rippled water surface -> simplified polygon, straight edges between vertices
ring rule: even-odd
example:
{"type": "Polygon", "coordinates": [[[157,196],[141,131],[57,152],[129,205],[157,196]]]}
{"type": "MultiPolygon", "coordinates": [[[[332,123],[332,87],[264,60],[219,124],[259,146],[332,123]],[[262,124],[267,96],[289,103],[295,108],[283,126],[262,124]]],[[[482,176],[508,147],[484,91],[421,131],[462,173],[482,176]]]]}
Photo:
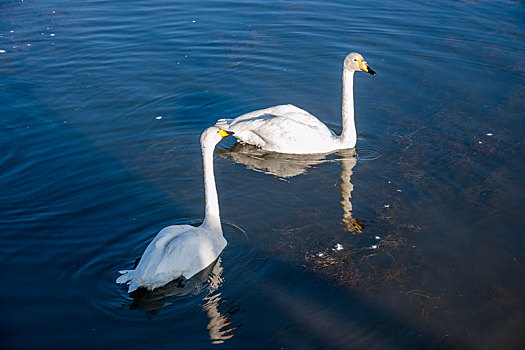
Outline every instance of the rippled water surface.
{"type": "Polygon", "coordinates": [[[239,349],[524,349],[525,341],[524,141],[525,127],[525,5],[518,1],[237,1],[85,1],[0,1],[0,229],[1,307],[0,347],[11,349],[101,348],[106,349],[226,348],[239,349]],[[200,224],[205,209],[199,134],[216,120],[287,102],[310,111],[337,132],[341,131],[342,60],[351,51],[359,51],[378,74],[354,76],[358,148],[327,155],[302,157],[274,154],[236,144],[231,136],[219,143],[214,160],[224,232],[229,244],[217,262],[194,278],[182,289],[175,285],[130,297],[115,281],[119,270],[129,269],[161,228],[173,224],[200,224]]]}

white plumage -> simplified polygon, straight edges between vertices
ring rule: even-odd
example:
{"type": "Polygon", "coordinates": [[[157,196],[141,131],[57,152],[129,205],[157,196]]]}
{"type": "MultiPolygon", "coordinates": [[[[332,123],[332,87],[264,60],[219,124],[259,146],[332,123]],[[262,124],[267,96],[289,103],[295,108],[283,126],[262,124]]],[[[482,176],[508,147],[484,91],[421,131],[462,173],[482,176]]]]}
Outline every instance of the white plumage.
{"type": "Polygon", "coordinates": [[[206,206],[205,219],[202,225],[198,227],[187,225],[174,225],[163,228],[147,247],[135,269],[120,271],[122,275],[115,281],[121,284],[125,283],[129,284],[128,292],[132,292],[141,287],[151,290],[165,285],[171,281],[181,277],[188,279],[214,262],[226,246],[227,242],[223,235],[220,221],[218,199],[213,170],[213,154],[216,144],[228,133],[216,127],[210,127],[204,131],[201,137],[201,144],[204,167],[205,197],[206,206]]]}
{"type": "Polygon", "coordinates": [[[280,105],[247,113],[234,119],[221,119],[215,124],[222,129],[234,132],[234,136],[242,142],[257,146],[265,150],[282,153],[299,154],[309,154],[328,153],[341,149],[354,148],[357,140],[354,117],[353,88],[353,76],[355,71],[361,70],[373,75],[376,75],[359,53],[351,53],[345,58],[343,73],[343,93],[342,112],[343,130],[339,137],[317,118],[306,111],[293,105],[280,105]]]}

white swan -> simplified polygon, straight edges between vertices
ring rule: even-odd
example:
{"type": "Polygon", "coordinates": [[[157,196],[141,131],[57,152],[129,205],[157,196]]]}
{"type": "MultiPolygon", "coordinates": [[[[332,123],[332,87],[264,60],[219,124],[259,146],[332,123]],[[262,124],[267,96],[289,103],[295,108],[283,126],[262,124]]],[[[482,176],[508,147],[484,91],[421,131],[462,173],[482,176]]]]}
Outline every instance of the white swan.
{"type": "Polygon", "coordinates": [[[125,283],[129,284],[128,294],[141,287],[151,290],[165,285],[171,281],[181,277],[185,280],[190,278],[214,262],[226,246],[227,242],[223,235],[220,221],[218,200],[213,169],[213,155],[216,144],[229,133],[219,128],[212,126],[203,132],[201,138],[201,144],[204,167],[205,200],[206,204],[204,222],[198,227],[187,225],[173,225],[162,229],[146,249],[135,269],[120,271],[122,275],[117,278],[116,282],[121,284],[125,283]]]}
{"type": "Polygon", "coordinates": [[[341,135],[337,136],[323,123],[306,111],[290,104],[271,107],[242,115],[234,119],[221,119],[216,123],[217,127],[234,132],[236,138],[243,142],[257,146],[265,150],[282,153],[299,154],[307,154],[328,153],[337,150],[355,147],[357,136],[354,119],[353,84],[354,72],[360,70],[375,75],[374,71],[369,67],[361,55],[357,53],[351,53],[344,59],[343,80],[342,121],[343,127],[341,135]]]}

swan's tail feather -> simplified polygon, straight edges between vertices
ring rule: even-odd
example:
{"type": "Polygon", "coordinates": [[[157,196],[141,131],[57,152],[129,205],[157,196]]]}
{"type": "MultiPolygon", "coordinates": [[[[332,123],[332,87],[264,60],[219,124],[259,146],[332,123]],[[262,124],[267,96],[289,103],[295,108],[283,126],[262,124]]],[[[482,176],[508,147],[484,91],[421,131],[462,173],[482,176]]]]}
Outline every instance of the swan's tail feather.
{"type": "Polygon", "coordinates": [[[118,272],[122,275],[116,279],[116,283],[121,284],[128,283],[132,278],[134,270],[123,270],[118,272]]]}
{"type": "Polygon", "coordinates": [[[137,290],[140,286],[140,285],[133,281],[132,280],[129,284],[128,293],[131,293],[137,290]]]}
{"type": "Polygon", "coordinates": [[[129,284],[128,293],[130,293],[136,290],[140,287],[140,284],[133,280],[133,274],[135,270],[123,270],[118,272],[123,274],[116,279],[116,283],[121,284],[129,284]]]}
{"type": "Polygon", "coordinates": [[[140,287],[143,287],[152,290],[158,287],[160,287],[166,284],[174,278],[168,278],[164,276],[158,276],[154,279],[145,281],[138,278],[134,274],[135,270],[123,270],[118,272],[122,275],[116,279],[116,283],[121,284],[129,284],[128,293],[132,293],[140,287]]]}

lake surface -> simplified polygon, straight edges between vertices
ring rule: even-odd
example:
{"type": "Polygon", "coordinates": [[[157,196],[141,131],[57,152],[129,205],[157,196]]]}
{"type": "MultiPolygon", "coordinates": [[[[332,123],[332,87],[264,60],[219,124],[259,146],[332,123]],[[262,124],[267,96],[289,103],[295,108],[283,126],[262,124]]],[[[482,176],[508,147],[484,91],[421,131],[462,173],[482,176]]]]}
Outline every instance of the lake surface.
{"type": "Polygon", "coordinates": [[[28,1],[0,1],[0,190],[0,310],[0,347],[8,349],[162,349],[173,348],[198,349],[523,349],[525,345],[525,201],[523,179],[525,172],[525,3],[518,1],[255,1],[28,1]],[[352,50],[361,53],[378,75],[355,74],[357,148],[321,157],[280,156],[238,146],[231,136],[219,143],[215,158],[215,171],[225,236],[229,243],[217,263],[180,288],[173,286],[132,297],[115,281],[119,270],[129,269],[161,228],[171,224],[200,224],[204,215],[204,194],[199,136],[215,120],[289,102],[313,113],[337,132],[341,130],[342,61],[352,50]]]}

